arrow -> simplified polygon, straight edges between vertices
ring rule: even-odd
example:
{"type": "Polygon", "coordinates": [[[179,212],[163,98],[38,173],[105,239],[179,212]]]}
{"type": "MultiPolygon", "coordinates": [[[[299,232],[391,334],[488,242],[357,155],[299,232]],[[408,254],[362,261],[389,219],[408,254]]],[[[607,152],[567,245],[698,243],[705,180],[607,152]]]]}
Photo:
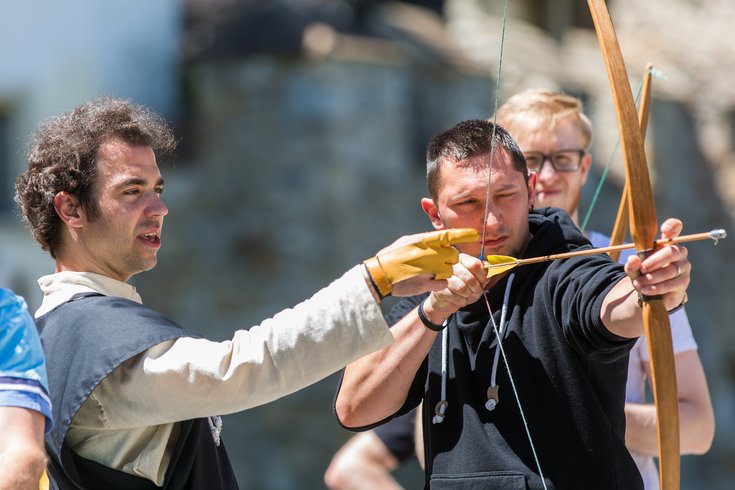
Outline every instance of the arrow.
{"type": "MultiPolygon", "coordinates": [[[[487,264],[484,266],[487,271],[487,279],[498,275],[519,266],[544,262],[575,257],[621,251],[627,249],[635,248],[635,244],[623,244],[612,246],[595,248],[523,259],[518,259],[513,257],[500,255],[491,255],[487,257],[487,264]]],[[[663,246],[678,243],[711,239],[717,244],[719,240],[726,238],[727,235],[725,229],[716,229],[711,231],[665,239],[660,239],[653,242],[653,249],[663,246]]]]}

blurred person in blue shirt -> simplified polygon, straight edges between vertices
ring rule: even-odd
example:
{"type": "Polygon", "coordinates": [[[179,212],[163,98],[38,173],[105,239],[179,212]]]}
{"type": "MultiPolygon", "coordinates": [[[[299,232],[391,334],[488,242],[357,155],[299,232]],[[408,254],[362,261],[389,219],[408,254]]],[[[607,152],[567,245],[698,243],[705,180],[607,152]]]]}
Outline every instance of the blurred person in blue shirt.
{"type": "Polygon", "coordinates": [[[52,426],[51,405],[48,393],[47,378],[42,348],[34,323],[28,312],[25,301],[8,289],[0,288],[0,488],[27,489],[39,489],[39,480],[45,468],[44,435],[52,426]]]}

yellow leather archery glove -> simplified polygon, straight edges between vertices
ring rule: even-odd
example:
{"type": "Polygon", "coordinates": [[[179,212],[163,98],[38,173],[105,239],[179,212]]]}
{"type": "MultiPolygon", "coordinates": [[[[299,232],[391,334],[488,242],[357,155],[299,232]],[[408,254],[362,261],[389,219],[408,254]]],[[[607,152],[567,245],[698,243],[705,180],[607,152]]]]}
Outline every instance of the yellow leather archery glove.
{"type": "Polygon", "coordinates": [[[366,267],[381,298],[391,294],[393,285],[404,280],[423,274],[433,275],[437,280],[450,278],[452,274],[452,265],[457,263],[459,252],[450,245],[471,242],[479,240],[479,235],[475,229],[450,229],[424,233],[404,237],[380,252],[375,256],[362,262],[366,267]]]}

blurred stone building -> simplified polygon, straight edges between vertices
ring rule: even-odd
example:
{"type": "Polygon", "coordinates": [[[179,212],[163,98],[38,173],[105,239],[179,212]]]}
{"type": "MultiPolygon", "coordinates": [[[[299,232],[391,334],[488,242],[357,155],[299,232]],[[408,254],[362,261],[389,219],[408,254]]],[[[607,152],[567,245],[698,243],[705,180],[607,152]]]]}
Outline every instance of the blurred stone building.
{"type": "MultiPolygon", "coordinates": [[[[135,279],[146,303],[214,339],[227,339],[234,329],[247,327],[305,298],[345,270],[400,235],[431,228],[417,202],[424,193],[424,147],[433,134],[463,119],[491,116],[499,77],[502,1],[463,0],[396,2],[373,0],[186,0],[174,15],[184,19],[180,44],[178,104],[158,106],[173,120],[183,141],[178,154],[163,165],[169,209],[157,269],[135,279]]],[[[610,5],[634,91],[649,60],[669,79],[655,81],[647,144],[659,217],[681,216],[688,232],[732,227],[735,204],[735,90],[729,76],[735,62],[731,24],[735,8],[730,0],[654,1],[610,0],[610,5]]],[[[582,97],[596,127],[593,149],[595,168],[582,203],[582,215],[616,143],[617,131],[608,82],[586,4],[583,0],[516,0],[510,3],[502,56],[499,101],[526,87],[541,86],[561,89],[582,97]]],[[[321,476],[332,455],[349,434],[338,428],[330,412],[337,379],[334,375],[319,384],[264,407],[225,417],[224,433],[242,489],[322,488],[321,476]]],[[[735,443],[727,436],[735,431],[735,363],[732,298],[735,272],[727,259],[734,255],[735,242],[726,240],[716,247],[704,242],[688,247],[695,266],[688,310],[709,379],[717,420],[716,442],[707,456],[683,458],[682,488],[728,488],[735,473],[735,443]]],[[[616,156],[588,228],[604,231],[612,228],[623,179],[620,155],[616,156]]],[[[14,216],[0,238],[3,261],[10,243],[23,243],[23,232],[14,216]]],[[[402,472],[401,481],[409,488],[419,488],[424,480],[415,464],[402,472]]],[[[22,281],[29,284],[40,266],[34,265],[22,281]]],[[[137,91],[122,92],[137,99],[137,91]]]]}

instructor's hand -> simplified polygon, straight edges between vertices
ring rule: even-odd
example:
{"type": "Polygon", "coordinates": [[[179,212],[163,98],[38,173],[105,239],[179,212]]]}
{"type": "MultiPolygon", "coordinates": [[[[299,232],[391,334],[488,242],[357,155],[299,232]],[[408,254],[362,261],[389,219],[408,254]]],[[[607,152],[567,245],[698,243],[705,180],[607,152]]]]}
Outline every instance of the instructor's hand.
{"type": "Polygon", "coordinates": [[[417,234],[403,237],[381,251],[375,256],[363,262],[381,298],[392,294],[396,296],[412,296],[423,292],[443,290],[447,285],[446,279],[452,276],[452,265],[458,262],[459,252],[450,245],[480,240],[477,231],[473,229],[449,229],[417,234]]]}

